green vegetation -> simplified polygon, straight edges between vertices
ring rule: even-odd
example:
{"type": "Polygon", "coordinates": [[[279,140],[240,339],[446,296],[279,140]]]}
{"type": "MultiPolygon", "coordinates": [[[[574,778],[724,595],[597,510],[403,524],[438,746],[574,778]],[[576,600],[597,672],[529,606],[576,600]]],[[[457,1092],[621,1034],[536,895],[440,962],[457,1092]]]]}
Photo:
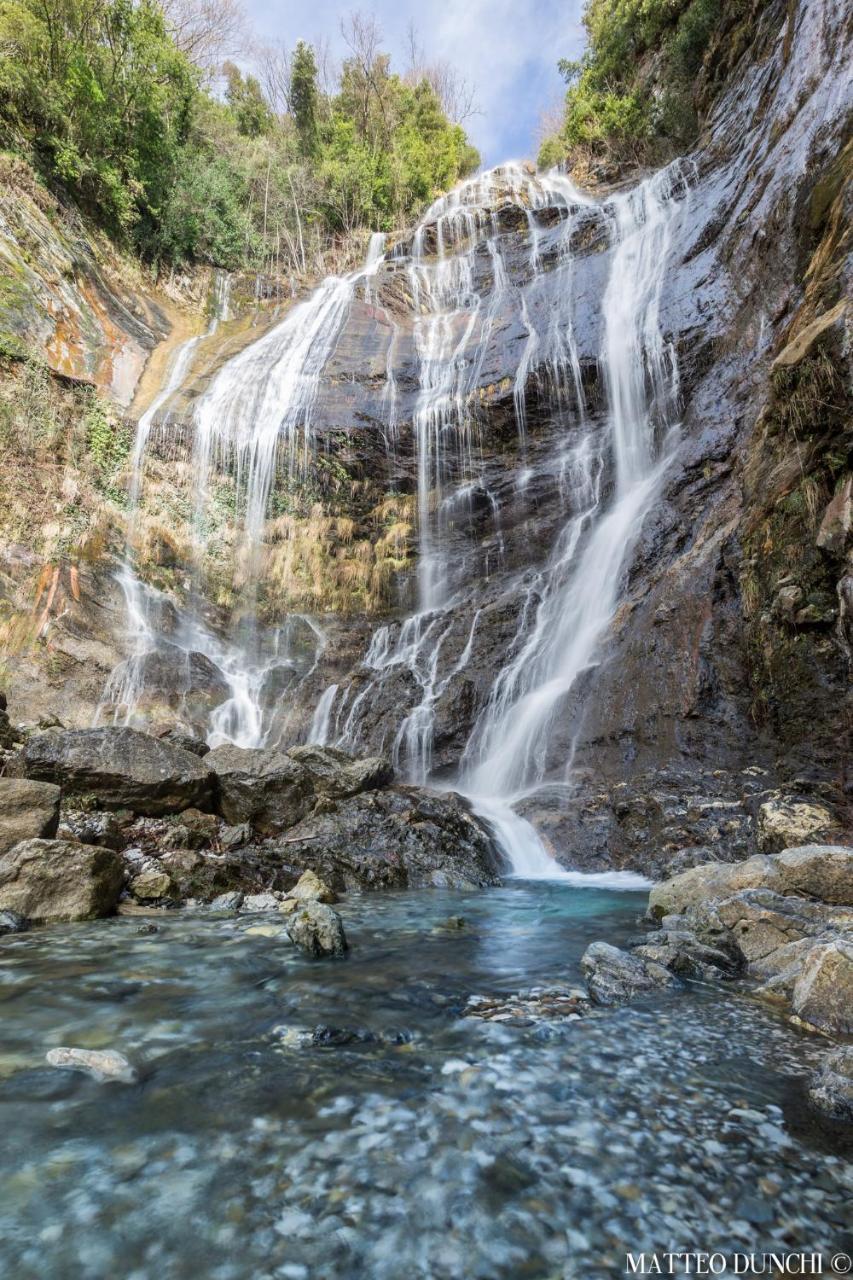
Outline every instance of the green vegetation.
{"type": "Polygon", "coordinates": [[[406,221],[479,161],[460,125],[451,123],[427,74],[393,74],[374,25],[358,17],[350,19],[347,42],[351,51],[334,86],[322,88],[315,52],[301,41],[293,52],[266,50],[256,76],[229,62],[209,61],[218,34],[234,16],[231,0],[188,9],[182,0],[107,0],[0,0],[0,146],[25,157],[53,187],[66,193],[113,236],[156,264],[200,260],[231,268],[246,267],[288,272],[312,270],[321,254],[357,229],[390,229],[406,221]],[[197,23],[202,12],[205,26],[188,29],[188,15],[197,23]]]}
{"type": "Polygon", "coordinates": [[[739,15],[747,0],[588,0],[583,20],[588,36],[588,48],[579,61],[562,60],[558,66],[568,85],[562,127],[543,143],[539,158],[540,165],[551,165],[572,156],[573,163],[660,163],[694,141],[698,125],[695,97],[696,80],[714,36],[721,30],[724,20],[739,15]]]}

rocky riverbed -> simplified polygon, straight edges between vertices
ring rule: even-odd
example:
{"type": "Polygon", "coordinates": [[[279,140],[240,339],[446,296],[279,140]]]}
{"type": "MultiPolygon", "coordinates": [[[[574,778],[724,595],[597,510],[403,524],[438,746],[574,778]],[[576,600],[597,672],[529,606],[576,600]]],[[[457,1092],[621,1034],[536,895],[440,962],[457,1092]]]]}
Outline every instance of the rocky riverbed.
{"type": "Polygon", "coordinates": [[[134,917],[60,926],[3,939],[4,1048],[0,1061],[0,1100],[7,1137],[0,1160],[0,1260],[7,1273],[29,1280],[47,1275],[207,1276],[220,1280],[430,1277],[435,1280],[623,1274],[626,1250],[679,1248],[848,1250],[850,1175],[837,1134],[820,1126],[806,1107],[806,1083],[824,1054],[823,1041],[792,1026],[781,1013],[706,982],[648,992],[630,1007],[577,1010],[577,1002],[551,993],[581,985],[580,956],[597,937],[629,947],[647,895],[518,882],[473,893],[445,890],[356,895],[340,905],[352,947],[345,960],[319,965],[288,944],[279,914],[187,911],[154,915],[155,933],[134,917]],[[47,1064],[45,1054],[62,1046],[122,1052],[135,1076],[129,1084],[47,1064]]]}

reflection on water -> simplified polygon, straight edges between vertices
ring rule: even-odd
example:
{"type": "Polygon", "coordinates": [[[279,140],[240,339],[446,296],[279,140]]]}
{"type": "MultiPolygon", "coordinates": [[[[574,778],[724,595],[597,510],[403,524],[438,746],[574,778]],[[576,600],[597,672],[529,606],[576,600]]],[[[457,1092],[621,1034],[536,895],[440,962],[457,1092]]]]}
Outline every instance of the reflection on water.
{"type": "Polygon", "coordinates": [[[60,928],[6,939],[0,944],[3,1045],[0,1055],[0,1274],[26,1279],[228,1280],[566,1277],[623,1275],[627,1248],[843,1248],[845,1164],[787,1126],[783,1108],[793,1080],[807,1073],[823,1048],[752,1002],[704,988],[557,1026],[502,1026],[460,1017],[468,995],[579,981],[578,956],[594,937],[621,943],[635,931],[644,895],[518,882],[474,895],[440,891],[353,897],[342,908],[353,950],[343,962],[309,962],[290,946],[275,915],[242,918],[178,912],[159,919],[160,933],[140,936],[136,918],[60,928]],[[105,1085],[45,1066],[44,1053],[56,1044],[119,1049],[141,1070],[137,1086],[105,1085]],[[309,1036],[320,1024],[359,1035],[345,1043],[319,1048],[309,1036]]]}

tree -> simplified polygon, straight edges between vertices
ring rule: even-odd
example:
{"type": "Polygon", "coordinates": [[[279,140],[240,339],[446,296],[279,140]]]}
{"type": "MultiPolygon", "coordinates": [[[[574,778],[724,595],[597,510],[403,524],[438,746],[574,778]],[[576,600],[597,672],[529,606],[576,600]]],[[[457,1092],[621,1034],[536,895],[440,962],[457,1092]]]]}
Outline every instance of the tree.
{"type": "Polygon", "coordinates": [[[290,67],[290,111],[295,123],[303,155],[310,156],[316,154],[318,141],[317,134],[317,66],[313,51],[304,41],[299,40],[295,48],[290,67]]]}
{"type": "Polygon", "coordinates": [[[236,65],[227,61],[222,68],[227,81],[226,100],[234,115],[239,132],[250,139],[270,132],[275,122],[275,117],[263,94],[259,81],[252,75],[244,75],[236,65]]]}
{"type": "Polygon", "coordinates": [[[245,48],[247,41],[245,12],[241,0],[160,0],[160,6],[164,15],[166,28],[178,49],[196,66],[207,73],[218,67],[225,58],[240,54],[245,48]]]}

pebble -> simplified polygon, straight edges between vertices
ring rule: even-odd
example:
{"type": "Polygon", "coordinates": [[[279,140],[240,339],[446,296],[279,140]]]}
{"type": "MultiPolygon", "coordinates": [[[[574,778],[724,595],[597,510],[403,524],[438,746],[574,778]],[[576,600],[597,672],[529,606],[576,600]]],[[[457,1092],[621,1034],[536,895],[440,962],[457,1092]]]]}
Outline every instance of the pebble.
{"type": "Polygon", "coordinates": [[[103,1082],[114,1081],[125,1083],[134,1083],[138,1075],[125,1056],[114,1050],[93,1050],[68,1047],[57,1047],[47,1052],[46,1059],[51,1066],[82,1071],[103,1082]]]}

